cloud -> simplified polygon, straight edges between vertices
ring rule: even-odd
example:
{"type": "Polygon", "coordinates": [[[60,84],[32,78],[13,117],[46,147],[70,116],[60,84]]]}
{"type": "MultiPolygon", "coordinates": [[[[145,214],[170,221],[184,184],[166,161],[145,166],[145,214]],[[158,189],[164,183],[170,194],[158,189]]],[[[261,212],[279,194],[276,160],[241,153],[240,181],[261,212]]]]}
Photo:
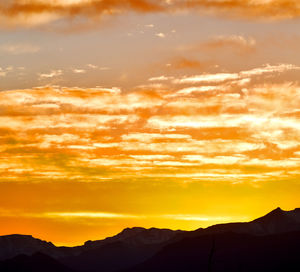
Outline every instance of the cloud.
{"type": "Polygon", "coordinates": [[[145,0],[131,0],[127,1],[119,0],[118,1],[108,0],[103,1],[97,0],[78,0],[74,1],[62,0],[53,1],[37,0],[30,0],[26,1],[20,0],[13,0],[5,3],[1,1],[0,8],[0,24],[3,26],[36,26],[50,23],[62,19],[70,19],[76,17],[80,17],[88,19],[99,19],[104,16],[110,16],[128,11],[145,12],[155,12],[163,9],[162,5],[158,2],[145,0]]]}
{"type": "MultiPolygon", "coordinates": [[[[152,79],[152,81],[162,81],[167,84],[162,88],[149,87],[139,88],[124,91],[119,88],[89,88],[48,86],[36,88],[4,91],[0,91],[0,173],[2,180],[13,181],[22,179],[39,180],[51,179],[77,180],[86,182],[129,179],[133,177],[145,177],[153,179],[164,179],[172,177],[187,181],[200,180],[222,180],[228,182],[256,181],[280,179],[298,175],[295,171],[299,168],[300,132],[299,112],[300,98],[300,86],[296,83],[283,82],[275,84],[270,76],[300,69],[290,64],[264,66],[232,73],[203,74],[190,77],[163,76],[152,79]],[[255,81],[256,76],[262,80],[255,81]],[[184,82],[176,83],[184,78],[184,82]]],[[[61,74],[55,70],[43,78],[50,78],[61,74]]]]}
{"type": "Polygon", "coordinates": [[[87,64],[88,67],[92,69],[96,69],[99,67],[97,65],[91,64],[87,64]]]}
{"type": "Polygon", "coordinates": [[[281,64],[277,65],[266,65],[263,67],[259,68],[255,68],[251,70],[247,71],[244,71],[240,72],[241,77],[242,76],[247,76],[245,77],[260,75],[267,73],[282,73],[286,71],[293,70],[299,70],[300,68],[300,67],[290,64],[281,64]]]}
{"type": "Polygon", "coordinates": [[[83,74],[86,73],[86,70],[82,69],[73,69],[73,71],[72,69],[73,73],[79,74],[83,74]]]}
{"type": "MultiPolygon", "coordinates": [[[[173,214],[171,215],[164,215],[165,218],[169,218],[175,220],[194,221],[200,221],[200,222],[204,221],[223,222],[221,223],[228,222],[234,222],[235,220],[236,219],[232,217],[220,216],[211,216],[192,214],[194,215],[182,214],[173,214]]],[[[246,217],[242,219],[240,217],[239,220],[245,221],[249,220],[246,217]]],[[[240,222],[242,221],[238,221],[240,222]]]]}
{"type": "Polygon", "coordinates": [[[12,72],[14,69],[14,67],[13,66],[9,66],[5,68],[1,68],[0,66],[0,77],[6,77],[8,73],[12,72]]]}
{"type": "Polygon", "coordinates": [[[249,0],[182,0],[169,1],[149,0],[119,0],[115,1],[111,0],[78,0],[74,1],[62,0],[53,1],[37,0],[12,0],[10,1],[2,1],[0,5],[0,24],[5,27],[10,26],[36,26],[46,24],[63,19],[72,19],[79,17],[87,19],[98,20],[104,17],[132,11],[142,13],[165,12],[171,13],[184,10],[198,10],[203,13],[212,13],[230,17],[238,17],[255,19],[259,18],[276,19],[298,18],[300,14],[300,9],[298,4],[298,0],[273,0],[265,1],[259,0],[255,1],[249,0]]]}
{"type": "Polygon", "coordinates": [[[243,36],[239,35],[232,35],[228,36],[220,36],[214,37],[210,40],[206,42],[202,43],[200,47],[205,49],[212,50],[222,49],[227,48],[235,50],[242,54],[245,53],[253,52],[256,48],[256,41],[255,39],[251,37],[247,38],[243,36]]]}
{"type": "Polygon", "coordinates": [[[122,139],[126,141],[132,141],[148,143],[159,140],[164,140],[162,139],[169,140],[175,140],[173,139],[181,140],[179,139],[184,140],[191,139],[191,137],[190,135],[178,134],[167,134],[149,133],[130,133],[132,134],[128,134],[122,135],[122,139]]]}
{"type": "Polygon", "coordinates": [[[199,9],[200,11],[220,14],[224,16],[230,17],[234,17],[257,19],[257,18],[264,19],[280,19],[295,18],[299,17],[300,13],[300,8],[297,0],[267,0],[269,1],[261,0],[218,0],[189,0],[183,1],[177,0],[179,1],[173,1],[173,5],[177,8],[199,9]]]}
{"type": "Polygon", "coordinates": [[[165,34],[160,32],[161,33],[156,33],[155,35],[160,38],[164,38],[167,36],[165,34]]]}
{"type": "Polygon", "coordinates": [[[223,82],[229,80],[235,80],[239,78],[239,75],[234,73],[221,73],[217,74],[206,74],[194,76],[190,76],[179,79],[174,80],[174,83],[178,84],[193,83],[199,83],[212,82],[216,83],[223,82]]]}
{"type": "Polygon", "coordinates": [[[198,68],[202,69],[205,67],[207,67],[208,63],[206,62],[201,62],[197,60],[190,59],[183,57],[178,57],[173,59],[171,59],[169,64],[169,68],[174,69],[200,69],[198,68]]]}
{"type": "Polygon", "coordinates": [[[126,214],[118,213],[103,212],[89,211],[77,211],[55,212],[31,212],[33,213],[25,212],[15,212],[14,215],[4,210],[0,212],[0,216],[9,217],[13,217],[18,216],[16,217],[35,218],[41,218],[45,219],[48,218],[58,220],[64,219],[68,220],[89,219],[89,220],[94,219],[140,219],[144,217],[145,216],[139,215],[126,214]]]}
{"type": "Polygon", "coordinates": [[[2,44],[4,45],[0,45],[0,52],[7,54],[15,55],[26,54],[31,54],[36,53],[40,51],[40,47],[32,44],[2,44]]]}
{"type": "Polygon", "coordinates": [[[236,73],[222,73],[206,74],[191,76],[186,76],[179,79],[174,79],[174,84],[182,84],[205,83],[221,83],[227,81],[232,81],[241,82],[240,80],[246,79],[251,77],[263,75],[263,74],[282,73],[291,70],[299,70],[300,67],[291,64],[287,64],[271,65],[268,64],[262,67],[236,73]]]}
{"type": "Polygon", "coordinates": [[[7,71],[0,67],[0,77],[5,77],[7,75],[7,71]]]}
{"type": "Polygon", "coordinates": [[[60,76],[64,73],[63,72],[62,70],[52,70],[51,72],[47,73],[40,73],[39,76],[40,79],[44,79],[56,77],[60,76]]]}
{"type": "Polygon", "coordinates": [[[153,77],[152,77],[147,80],[152,81],[170,81],[168,80],[175,78],[173,77],[169,77],[162,75],[163,76],[153,77]]]}
{"type": "Polygon", "coordinates": [[[188,95],[194,93],[202,93],[216,91],[220,90],[223,87],[217,86],[202,86],[198,87],[190,87],[179,90],[176,94],[177,95],[188,95]]]}
{"type": "Polygon", "coordinates": [[[139,216],[126,214],[121,214],[102,212],[50,212],[46,213],[40,214],[38,216],[44,217],[55,218],[60,218],[60,217],[69,219],[71,218],[75,219],[78,218],[82,218],[95,219],[99,218],[106,219],[104,218],[115,219],[122,219],[135,218],[139,218],[139,216]]]}

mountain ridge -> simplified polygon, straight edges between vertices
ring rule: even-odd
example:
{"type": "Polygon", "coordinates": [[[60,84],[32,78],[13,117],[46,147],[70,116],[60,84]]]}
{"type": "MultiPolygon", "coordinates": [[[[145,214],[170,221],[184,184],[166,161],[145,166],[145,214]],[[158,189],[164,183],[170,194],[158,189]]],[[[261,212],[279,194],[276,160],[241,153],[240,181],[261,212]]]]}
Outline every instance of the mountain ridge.
{"type": "MultiPolygon", "coordinates": [[[[102,240],[86,241],[82,246],[68,247],[57,247],[50,242],[37,239],[30,235],[23,235],[17,234],[0,236],[0,263],[3,267],[25,264],[33,267],[35,262],[48,262],[55,267],[61,267],[61,271],[80,271],[89,272],[96,271],[107,272],[130,271],[136,267],[137,271],[149,271],[144,268],[139,268],[144,262],[149,268],[153,264],[157,264],[162,256],[175,249],[175,252],[181,252],[184,256],[185,250],[179,251],[176,248],[186,247],[186,252],[199,246],[194,244],[195,240],[208,245],[212,239],[217,239],[223,241],[232,239],[231,243],[235,244],[246,252],[243,246],[237,242],[239,238],[245,240],[245,243],[251,243],[252,239],[258,243],[252,246],[258,245],[265,246],[267,250],[272,250],[269,237],[273,236],[277,238],[281,236],[295,248],[294,241],[291,241],[289,233],[293,233],[297,239],[300,238],[300,208],[288,211],[277,208],[263,216],[248,222],[241,222],[221,224],[214,225],[206,228],[200,228],[193,231],[188,231],[140,227],[126,228],[116,235],[102,240]],[[36,254],[43,254],[37,257],[46,256],[50,258],[37,258],[36,254]],[[24,256],[21,258],[13,259],[18,256],[24,256]]],[[[200,248],[205,254],[207,254],[207,248],[200,248]]],[[[227,245],[221,243],[224,249],[227,245]]]]}
{"type": "MultiPolygon", "coordinates": [[[[278,216],[278,215],[283,216],[291,215],[300,225],[300,208],[296,208],[292,210],[282,210],[279,206],[277,208],[266,214],[258,218],[248,222],[240,222],[222,223],[213,225],[206,228],[199,228],[195,230],[190,231],[182,230],[173,230],[165,228],[157,228],[153,227],[149,228],[139,227],[126,228],[116,235],[107,237],[103,239],[97,240],[89,240],[85,241],[82,245],[72,246],[56,246],[50,241],[46,241],[32,236],[27,234],[14,234],[4,235],[0,236],[0,249],[4,240],[13,240],[16,238],[22,240],[29,240],[52,247],[63,249],[79,249],[85,246],[89,246],[95,243],[101,243],[110,241],[121,240],[125,240],[130,237],[139,234],[146,232],[153,232],[153,231],[169,233],[191,233],[211,230],[222,227],[227,226],[233,226],[238,224],[245,225],[251,223],[260,223],[263,219],[264,221],[268,218],[278,216]]],[[[0,260],[1,258],[1,250],[0,252],[0,260]]],[[[290,231],[288,230],[281,230],[284,231],[290,231]]]]}

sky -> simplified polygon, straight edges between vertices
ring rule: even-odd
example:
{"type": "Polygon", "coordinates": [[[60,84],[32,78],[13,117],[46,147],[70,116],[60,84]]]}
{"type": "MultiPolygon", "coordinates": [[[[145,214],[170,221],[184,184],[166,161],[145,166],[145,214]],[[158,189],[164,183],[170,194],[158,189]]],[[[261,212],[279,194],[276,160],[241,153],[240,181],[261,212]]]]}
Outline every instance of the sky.
{"type": "Polygon", "coordinates": [[[191,230],[219,223],[252,220],[278,207],[289,210],[300,206],[300,53],[300,4],[297,0],[54,0],[0,0],[0,235],[16,233],[27,234],[61,245],[76,245],[114,235],[124,228],[138,226],[191,230]]]}

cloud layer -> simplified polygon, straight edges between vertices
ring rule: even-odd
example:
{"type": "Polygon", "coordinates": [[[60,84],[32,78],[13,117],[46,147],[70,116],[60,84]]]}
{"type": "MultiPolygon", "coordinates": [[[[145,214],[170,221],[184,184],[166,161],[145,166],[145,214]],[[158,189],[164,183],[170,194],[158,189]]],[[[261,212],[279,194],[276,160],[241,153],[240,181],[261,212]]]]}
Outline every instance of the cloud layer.
{"type": "Polygon", "coordinates": [[[75,179],[86,181],[129,178],[131,175],[145,177],[174,177],[185,178],[185,181],[217,179],[234,182],[251,181],[260,181],[297,175],[300,164],[299,122],[300,88],[297,84],[285,83],[250,83],[258,77],[266,78],[286,71],[300,69],[292,65],[281,64],[276,66],[269,65],[237,73],[202,74],[193,76],[152,78],[153,81],[163,79],[170,84],[170,89],[138,89],[128,92],[124,92],[117,88],[94,88],[90,89],[74,88],[46,87],[24,90],[4,91],[0,93],[1,165],[1,175],[3,180],[19,180],[23,178],[40,179],[75,179]]]}
{"type": "Polygon", "coordinates": [[[198,10],[204,13],[212,13],[224,15],[229,17],[260,18],[276,19],[297,18],[300,14],[300,8],[298,0],[271,0],[267,1],[259,0],[254,1],[246,0],[188,0],[171,0],[166,1],[150,0],[119,0],[115,1],[111,0],[58,0],[54,1],[36,0],[11,0],[0,3],[0,24],[3,26],[33,26],[45,24],[62,19],[73,19],[77,17],[92,19],[100,19],[104,17],[131,11],[141,13],[164,12],[168,13],[186,10],[198,10]]]}

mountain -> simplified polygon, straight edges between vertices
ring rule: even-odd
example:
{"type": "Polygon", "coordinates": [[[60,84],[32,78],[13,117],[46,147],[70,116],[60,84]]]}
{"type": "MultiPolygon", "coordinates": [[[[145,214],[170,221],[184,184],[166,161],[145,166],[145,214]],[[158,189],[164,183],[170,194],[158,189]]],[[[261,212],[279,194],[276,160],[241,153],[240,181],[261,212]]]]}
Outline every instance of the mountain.
{"type": "Polygon", "coordinates": [[[181,234],[186,232],[180,231],[174,231],[166,229],[161,229],[153,228],[149,229],[141,228],[125,228],[122,232],[115,236],[98,241],[89,241],[84,244],[85,250],[76,256],[72,256],[60,259],[61,262],[72,268],[84,271],[86,270],[95,271],[100,268],[104,271],[110,272],[116,270],[130,267],[142,262],[151,257],[156,253],[164,246],[181,234]]]}
{"type": "Polygon", "coordinates": [[[67,256],[76,255],[80,253],[82,249],[79,247],[57,247],[50,242],[47,242],[33,237],[29,235],[20,235],[16,234],[14,235],[0,236],[0,261],[15,257],[22,254],[30,256],[38,252],[45,254],[54,258],[61,258],[67,256]]]}
{"type": "Polygon", "coordinates": [[[57,260],[61,263],[69,267],[80,271],[93,270],[98,268],[105,269],[105,271],[114,271],[118,269],[130,267],[139,263],[151,257],[170,241],[178,235],[185,231],[174,231],[167,229],[160,229],[154,228],[148,229],[134,227],[136,228],[127,228],[115,236],[107,238],[103,240],[93,241],[87,241],[84,245],[75,247],[56,247],[50,242],[40,240],[28,235],[10,235],[0,237],[0,261],[13,258],[19,255],[27,255],[27,258],[36,253],[42,253],[57,260]],[[118,255],[118,261],[115,260],[118,255]]]}
{"type": "Polygon", "coordinates": [[[220,224],[209,227],[205,229],[199,229],[191,233],[195,235],[204,235],[217,233],[228,232],[242,233],[256,235],[265,235],[278,234],[286,232],[296,231],[300,231],[300,207],[290,211],[283,211],[280,207],[263,216],[250,222],[240,223],[234,223],[220,224]]]}
{"type": "Polygon", "coordinates": [[[47,272],[76,272],[60,263],[56,260],[44,254],[40,253],[36,253],[30,256],[22,254],[10,259],[0,262],[0,271],[7,272],[36,272],[40,271],[47,272]]]}
{"type": "Polygon", "coordinates": [[[24,235],[10,235],[0,237],[0,271],[16,271],[9,269],[20,266],[28,267],[29,271],[47,271],[40,268],[44,266],[51,267],[50,263],[58,268],[50,271],[79,271],[90,272],[94,271],[109,272],[124,271],[128,272],[143,271],[224,271],[295,271],[285,269],[279,270],[275,267],[297,267],[297,261],[300,256],[300,209],[285,211],[277,208],[266,215],[250,222],[244,223],[237,223],[221,224],[193,231],[176,231],[164,229],[127,228],[115,236],[96,241],[87,241],[84,245],[75,247],[56,247],[52,243],[24,235]],[[39,270],[34,266],[39,266],[39,270]]]}
{"type": "Polygon", "coordinates": [[[129,246],[138,246],[156,244],[160,244],[168,241],[173,238],[177,235],[181,233],[185,233],[185,231],[181,231],[179,230],[175,231],[167,229],[161,229],[153,228],[147,229],[139,227],[135,227],[133,228],[127,228],[115,236],[107,238],[103,240],[93,241],[89,241],[85,242],[84,247],[87,249],[94,249],[102,246],[108,244],[116,242],[121,242],[129,246]]]}
{"type": "Polygon", "coordinates": [[[215,225],[207,228],[185,233],[181,238],[166,246],[160,251],[149,259],[142,263],[128,270],[124,269],[119,271],[133,272],[176,271],[202,272],[201,271],[263,271],[300,271],[300,208],[288,212],[278,208],[263,216],[250,222],[242,223],[232,223],[215,225]]]}
{"type": "Polygon", "coordinates": [[[126,272],[154,272],[158,271],[169,272],[205,272],[209,271],[218,272],[224,271],[237,272],[241,271],[246,272],[279,272],[300,271],[300,231],[264,236],[227,232],[210,235],[203,235],[191,238],[185,238],[180,241],[170,244],[148,260],[130,269],[119,271],[126,272]]]}

